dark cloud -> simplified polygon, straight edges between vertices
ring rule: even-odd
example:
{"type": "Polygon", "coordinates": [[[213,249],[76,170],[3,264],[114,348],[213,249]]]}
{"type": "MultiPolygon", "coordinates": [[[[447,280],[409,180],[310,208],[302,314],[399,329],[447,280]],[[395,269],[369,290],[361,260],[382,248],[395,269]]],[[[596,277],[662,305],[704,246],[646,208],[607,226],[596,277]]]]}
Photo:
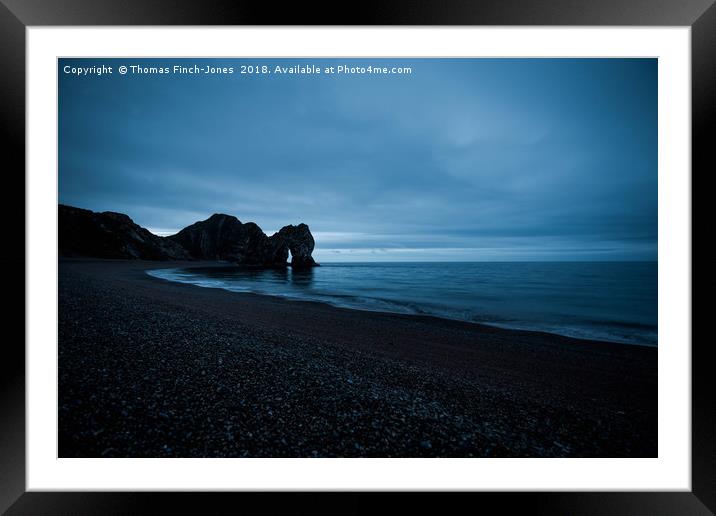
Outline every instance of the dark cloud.
{"type": "MultiPolygon", "coordinates": [[[[59,201],[91,209],[124,211],[142,225],[158,231],[173,231],[216,212],[232,213],[245,221],[253,220],[269,231],[300,221],[308,223],[317,236],[317,255],[322,259],[656,259],[657,222],[657,65],[654,59],[455,59],[447,60],[390,60],[391,65],[410,65],[414,72],[408,76],[128,76],[76,77],[60,73],[59,201]]],[[[137,60],[62,60],[59,65],[132,64],[137,60]]],[[[237,67],[241,61],[202,60],[237,67]]],[[[180,60],[152,61],[144,65],[166,65],[180,60]]],[[[325,67],[330,60],[310,60],[325,67]]]]}

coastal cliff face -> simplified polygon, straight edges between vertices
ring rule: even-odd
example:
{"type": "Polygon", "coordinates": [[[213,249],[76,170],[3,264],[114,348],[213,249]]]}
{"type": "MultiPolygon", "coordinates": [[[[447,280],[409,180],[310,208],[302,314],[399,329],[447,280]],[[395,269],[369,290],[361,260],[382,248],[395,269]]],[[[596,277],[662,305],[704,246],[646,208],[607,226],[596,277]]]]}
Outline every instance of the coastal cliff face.
{"type": "Polygon", "coordinates": [[[172,241],[155,235],[146,229],[134,223],[131,218],[124,214],[113,212],[93,212],[89,210],[60,205],[58,213],[58,230],[59,250],[60,256],[81,256],[122,259],[168,260],[190,259],[190,255],[183,247],[172,241]]]}
{"type": "Polygon", "coordinates": [[[157,236],[133,222],[127,215],[110,212],[99,213],[72,207],[59,205],[59,248],[61,256],[88,256],[106,258],[158,260],[212,260],[227,261],[242,265],[262,267],[285,267],[291,252],[291,267],[298,268],[312,267],[317,265],[311,255],[316,244],[307,224],[285,226],[277,233],[269,237],[254,222],[243,223],[233,215],[215,214],[203,221],[199,221],[168,237],[157,236]]]}
{"type": "Polygon", "coordinates": [[[222,214],[214,214],[209,219],[192,224],[178,233],[167,238],[181,245],[194,259],[230,261],[247,265],[266,266],[285,264],[288,256],[282,256],[280,247],[270,240],[256,224],[250,223],[243,224],[235,217],[222,214]]]}

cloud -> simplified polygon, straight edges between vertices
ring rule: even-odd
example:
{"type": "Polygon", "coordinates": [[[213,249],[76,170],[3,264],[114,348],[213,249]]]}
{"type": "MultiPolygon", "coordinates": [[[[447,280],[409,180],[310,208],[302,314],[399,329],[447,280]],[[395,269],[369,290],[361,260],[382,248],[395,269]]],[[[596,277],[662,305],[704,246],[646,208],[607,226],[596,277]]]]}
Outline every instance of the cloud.
{"type": "MultiPolygon", "coordinates": [[[[414,248],[427,257],[459,252],[474,257],[477,250],[494,258],[519,256],[573,258],[615,256],[625,259],[656,258],[657,210],[656,65],[655,59],[443,59],[399,61],[414,68],[412,76],[272,77],[68,77],[60,74],[59,201],[91,209],[123,211],[145,226],[170,232],[221,211],[258,224],[270,232],[288,223],[307,222],[316,236],[318,251],[364,249],[367,254],[383,256],[414,248]]],[[[73,59],[59,64],[78,64],[73,59]]]]}

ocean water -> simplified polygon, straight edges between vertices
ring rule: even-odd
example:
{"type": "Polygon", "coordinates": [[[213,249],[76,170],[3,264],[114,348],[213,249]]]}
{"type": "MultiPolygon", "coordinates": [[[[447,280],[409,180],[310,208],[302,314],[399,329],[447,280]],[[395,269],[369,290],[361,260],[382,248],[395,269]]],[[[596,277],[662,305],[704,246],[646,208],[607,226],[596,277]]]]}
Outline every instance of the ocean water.
{"type": "Polygon", "coordinates": [[[320,267],[302,271],[245,269],[237,267],[162,269],[148,271],[149,275],[168,280],[241,292],[250,292],[302,300],[312,300],[355,309],[429,315],[519,329],[539,330],[575,337],[657,346],[657,262],[556,262],[542,263],[512,262],[432,263],[325,263],[320,267]]]}

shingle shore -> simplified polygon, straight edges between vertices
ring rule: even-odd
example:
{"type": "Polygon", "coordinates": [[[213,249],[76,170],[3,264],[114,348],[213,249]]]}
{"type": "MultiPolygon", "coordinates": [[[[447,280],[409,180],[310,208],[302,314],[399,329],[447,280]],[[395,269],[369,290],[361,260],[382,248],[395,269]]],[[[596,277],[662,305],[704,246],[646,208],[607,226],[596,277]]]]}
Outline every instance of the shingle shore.
{"type": "Polygon", "coordinates": [[[586,341],[541,333],[507,330],[428,317],[366,312],[167,282],[146,275],[145,270],[179,263],[96,260],[61,260],[59,270],[59,451],[60,457],[267,457],[558,456],[644,457],[657,455],[657,349],[586,341]]]}

